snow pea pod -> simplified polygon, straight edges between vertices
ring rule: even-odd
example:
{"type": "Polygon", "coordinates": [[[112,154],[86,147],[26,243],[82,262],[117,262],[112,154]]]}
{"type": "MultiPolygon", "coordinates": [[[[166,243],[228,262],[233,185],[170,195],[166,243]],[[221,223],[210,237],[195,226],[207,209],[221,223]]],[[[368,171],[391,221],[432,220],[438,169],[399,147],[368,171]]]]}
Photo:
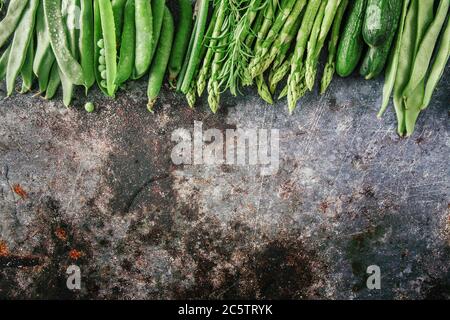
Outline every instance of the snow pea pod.
{"type": "Polygon", "coordinates": [[[1,57],[0,58],[0,80],[1,82],[4,78],[6,74],[6,71],[10,53],[11,47],[9,46],[3,53],[1,57]]]}
{"type": "Polygon", "coordinates": [[[34,39],[32,38],[28,46],[26,57],[25,61],[22,67],[21,73],[22,81],[22,88],[21,93],[25,93],[30,91],[32,86],[33,80],[33,61],[35,49],[34,46],[34,39]]]}
{"type": "Polygon", "coordinates": [[[7,95],[10,96],[13,92],[15,85],[15,81],[25,61],[29,45],[33,35],[35,22],[35,16],[39,2],[38,0],[30,0],[30,1],[19,23],[11,45],[11,52],[9,57],[6,75],[7,95]]]}
{"type": "Polygon", "coordinates": [[[79,47],[81,59],[81,64],[84,74],[86,91],[95,83],[94,62],[94,34],[93,11],[93,4],[91,0],[81,0],[80,13],[80,32],[79,47]]]}
{"type": "Polygon", "coordinates": [[[24,11],[28,4],[28,0],[11,0],[5,17],[0,23],[0,28],[1,32],[0,35],[0,48],[3,46],[10,36],[14,33],[22,15],[24,11]]]}

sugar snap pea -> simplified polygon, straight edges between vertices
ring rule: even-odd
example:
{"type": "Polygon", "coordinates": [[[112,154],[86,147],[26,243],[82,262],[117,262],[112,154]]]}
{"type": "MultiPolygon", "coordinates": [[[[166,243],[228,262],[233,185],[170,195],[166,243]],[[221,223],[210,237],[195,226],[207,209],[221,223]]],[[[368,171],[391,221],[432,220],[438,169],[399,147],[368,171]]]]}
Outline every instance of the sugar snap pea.
{"type": "Polygon", "coordinates": [[[81,55],[81,64],[85,80],[85,86],[87,91],[95,82],[95,75],[94,70],[95,66],[94,61],[94,32],[93,9],[93,4],[91,0],[81,0],[80,7],[80,29],[79,48],[81,55]]]}
{"type": "Polygon", "coordinates": [[[30,0],[30,1],[22,16],[15,33],[11,47],[11,53],[9,57],[6,76],[7,93],[8,97],[12,94],[15,86],[15,81],[25,61],[29,44],[33,35],[35,22],[35,16],[39,1],[37,0],[30,0]]]}
{"type": "Polygon", "coordinates": [[[135,8],[136,42],[136,46],[135,67],[134,78],[137,79],[143,76],[147,71],[151,63],[152,48],[153,36],[153,20],[152,9],[151,4],[149,0],[135,0],[135,8]]]}
{"type": "Polygon", "coordinates": [[[45,16],[50,36],[50,40],[52,48],[61,71],[76,85],[81,85],[85,84],[83,70],[81,66],[71,53],[69,47],[65,32],[61,10],[61,0],[44,0],[44,8],[45,16]]]}
{"type": "Polygon", "coordinates": [[[111,0],[113,12],[116,37],[116,42],[120,42],[122,31],[123,24],[124,20],[124,15],[125,7],[127,0],[111,0]]]}
{"type": "Polygon", "coordinates": [[[163,19],[165,12],[165,5],[166,1],[164,0],[153,0],[151,1],[153,20],[153,26],[152,47],[152,60],[156,51],[160,36],[163,20],[163,19]]]}
{"type": "Polygon", "coordinates": [[[150,69],[149,76],[148,90],[147,92],[149,101],[148,104],[148,110],[152,111],[155,102],[160,92],[164,77],[166,71],[170,56],[174,34],[174,23],[172,15],[169,9],[165,6],[163,21],[160,40],[158,44],[158,49],[157,49],[155,58],[150,69]]]}
{"type": "Polygon", "coordinates": [[[183,60],[185,56],[189,43],[189,36],[191,32],[192,28],[193,13],[192,12],[192,4],[190,0],[179,0],[177,1],[180,14],[176,29],[176,33],[172,50],[169,65],[169,78],[173,83],[178,76],[181,70],[183,64],[183,60]]]}
{"type": "Polygon", "coordinates": [[[125,7],[123,27],[122,36],[119,59],[117,74],[115,83],[119,86],[129,79],[131,76],[133,71],[135,60],[135,0],[128,0],[125,7]]]}
{"type": "Polygon", "coordinates": [[[27,7],[29,0],[11,0],[9,4],[8,9],[6,15],[2,21],[0,21],[0,31],[1,29],[0,38],[0,49],[14,32],[26,7],[27,7]]]}

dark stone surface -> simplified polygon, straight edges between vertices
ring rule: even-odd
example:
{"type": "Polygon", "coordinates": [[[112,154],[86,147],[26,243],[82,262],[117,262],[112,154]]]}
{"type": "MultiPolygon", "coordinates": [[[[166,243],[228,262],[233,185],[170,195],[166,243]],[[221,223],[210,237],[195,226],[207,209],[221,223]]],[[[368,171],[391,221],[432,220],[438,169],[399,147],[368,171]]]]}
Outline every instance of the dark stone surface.
{"type": "Polygon", "coordinates": [[[283,101],[271,107],[260,102],[253,90],[246,90],[239,98],[224,97],[220,114],[212,116],[203,99],[195,111],[188,109],[182,97],[165,88],[153,116],[146,111],[145,82],[131,83],[112,101],[93,91],[89,97],[99,108],[93,115],[82,110],[85,99],[80,88],[72,108],[63,108],[60,94],[53,102],[28,94],[4,98],[4,82],[0,91],[0,298],[295,298],[393,298],[449,298],[450,281],[449,116],[448,112],[450,71],[448,66],[429,110],[421,115],[415,136],[403,140],[395,134],[396,123],[391,109],[381,122],[375,116],[381,97],[382,80],[367,82],[358,78],[336,79],[326,95],[308,94],[292,117],[288,115],[283,101]],[[171,160],[172,132],[179,128],[193,129],[194,121],[203,121],[203,128],[263,128],[280,130],[280,169],[276,175],[261,176],[256,166],[174,166],[171,160]],[[81,267],[82,291],[73,293],[66,288],[66,268],[73,263],[81,267]],[[370,292],[365,285],[368,265],[379,265],[382,272],[382,290],[370,292]]]}

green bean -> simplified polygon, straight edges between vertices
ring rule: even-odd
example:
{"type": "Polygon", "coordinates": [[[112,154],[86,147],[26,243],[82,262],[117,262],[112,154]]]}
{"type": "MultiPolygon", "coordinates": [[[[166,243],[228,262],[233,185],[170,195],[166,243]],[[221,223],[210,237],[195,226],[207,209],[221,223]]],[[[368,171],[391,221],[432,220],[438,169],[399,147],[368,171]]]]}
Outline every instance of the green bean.
{"type": "Polygon", "coordinates": [[[133,71],[135,60],[135,0],[128,0],[125,7],[124,20],[124,25],[122,35],[121,45],[120,50],[120,55],[117,74],[115,83],[118,87],[131,77],[133,71]]]}
{"type": "Polygon", "coordinates": [[[9,57],[6,76],[7,94],[9,97],[13,92],[15,85],[15,81],[25,61],[28,47],[33,36],[35,20],[35,13],[36,13],[39,1],[37,0],[30,0],[30,1],[19,23],[11,45],[11,53],[9,57]]]}
{"type": "Polygon", "coordinates": [[[115,29],[116,40],[119,44],[120,39],[122,38],[121,34],[123,29],[124,17],[125,7],[127,0],[112,0],[112,8],[113,12],[115,29]]]}
{"type": "Polygon", "coordinates": [[[93,8],[93,4],[91,0],[81,0],[80,13],[80,32],[79,47],[81,59],[81,64],[83,71],[85,82],[86,92],[95,82],[95,74],[94,70],[95,66],[94,59],[95,59],[94,38],[93,8]]]}
{"type": "Polygon", "coordinates": [[[149,100],[148,105],[148,110],[152,111],[156,100],[159,94],[170,57],[170,51],[171,51],[174,34],[174,23],[172,15],[166,5],[165,7],[164,14],[163,23],[161,31],[161,35],[156,54],[155,58],[150,69],[150,72],[147,95],[149,100]]]}
{"type": "Polygon", "coordinates": [[[61,83],[61,80],[59,74],[59,70],[58,63],[55,61],[52,66],[50,74],[49,80],[46,91],[45,99],[49,100],[53,98],[57,91],[61,83]]]}
{"type": "MultiPolygon", "coordinates": [[[[184,77],[185,77],[191,54],[194,44],[194,39],[196,35],[197,31],[198,22],[196,19],[190,38],[189,43],[182,67],[180,72],[179,73],[176,85],[176,90],[177,92],[181,92],[181,87],[183,83],[184,77]]],[[[172,84],[175,79],[174,77],[172,80],[169,72],[169,80],[172,84]]],[[[170,73],[170,68],[169,71],[170,73]]]]}
{"type": "Polygon", "coordinates": [[[189,35],[191,34],[193,14],[192,11],[192,4],[190,0],[178,0],[179,13],[180,13],[173,46],[170,58],[169,67],[169,81],[173,82],[177,78],[181,71],[182,67],[184,61],[183,60],[187,51],[189,43],[189,35]]]}
{"type": "Polygon", "coordinates": [[[423,102],[422,101],[421,111],[427,108],[431,100],[432,95],[439,81],[442,76],[450,56],[450,19],[448,19],[446,27],[441,40],[439,49],[427,80],[426,85],[423,102]]]}
{"type": "Polygon", "coordinates": [[[30,91],[32,87],[33,79],[33,70],[34,46],[34,39],[32,38],[29,43],[25,60],[21,70],[22,84],[22,88],[21,93],[25,93],[30,91]]]}
{"type": "Polygon", "coordinates": [[[6,74],[7,66],[11,49],[11,46],[9,46],[3,53],[1,57],[0,58],[0,81],[1,81],[5,78],[6,74]]]}
{"type": "Polygon", "coordinates": [[[29,0],[11,0],[7,11],[6,15],[2,21],[0,21],[0,31],[1,29],[0,38],[0,49],[4,45],[10,36],[14,33],[22,15],[22,14],[27,6],[29,0]]]}
{"type": "MultiPolygon", "coordinates": [[[[77,15],[75,11],[77,9],[78,1],[76,0],[63,0],[63,9],[65,8],[67,10],[62,12],[66,14],[66,25],[70,52],[74,59],[78,59],[78,44],[77,23],[77,15]]],[[[74,85],[70,78],[64,73],[60,66],[59,70],[59,74],[63,90],[63,104],[67,107],[69,106],[72,100],[73,96],[74,85]]]]}
{"type": "MultiPolygon", "coordinates": [[[[408,97],[415,90],[418,85],[425,77],[431,61],[432,55],[438,39],[441,30],[446,19],[450,3],[450,0],[441,0],[435,18],[428,29],[421,42],[415,58],[414,63],[408,84],[406,86],[403,92],[403,97],[408,97]]],[[[408,104],[406,100],[406,108],[408,104]]]]}
{"type": "Polygon", "coordinates": [[[117,59],[116,42],[115,33],[110,31],[114,30],[114,20],[112,8],[110,0],[98,0],[101,24],[101,27],[103,31],[104,53],[106,69],[106,88],[109,96],[114,96],[116,90],[115,79],[116,81],[117,67],[116,61],[117,59]]]}
{"type": "Polygon", "coordinates": [[[52,66],[55,61],[55,58],[50,46],[49,48],[46,52],[42,60],[42,61],[41,65],[37,71],[36,76],[38,77],[39,91],[43,93],[44,92],[46,91],[49,79],[52,66]]]}
{"type": "Polygon", "coordinates": [[[61,7],[61,0],[44,0],[44,9],[48,30],[49,28],[50,41],[52,48],[59,66],[64,74],[76,85],[81,85],[85,84],[83,70],[81,66],[73,56],[70,51],[64,28],[62,14],[60,9],[61,7]]]}
{"type": "Polygon", "coordinates": [[[135,19],[136,31],[136,45],[135,68],[134,78],[137,79],[143,76],[147,71],[151,63],[152,48],[153,36],[153,22],[152,9],[151,4],[149,0],[135,0],[135,11],[136,15],[135,19]]]}
{"type": "Polygon", "coordinates": [[[411,73],[411,66],[414,61],[414,50],[416,39],[415,40],[416,35],[417,23],[416,25],[417,18],[418,0],[413,0],[410,6],[406,17],[404,30],[399,51],[399,56],[403,58],[399,60],[398,69],[396,75],[394,89],[394,105],[398,123],[398,128],[397,130],[399,135],[403,136],[405,132],[405,108],[402,93],[411,73]]]}
{"type": "Polygon", "coordinates": [[[36,75],[38,75],[40,69],[43,63],[44,57],[50,48],[50,40],[48,31],[45,20],[43,2],[40,1],[36,17],[36,26],[35,26],[37,42],[36,45],[35,55],[33,63],[33,70],[36,75]]]}
{"type": "Polygon", "coordinates": [[[394,88],[397,71],[400,57],[400,51],[406,18],[410,1],[411,0],[405,0],[403,3],[402,13],[400,25],[398,30],[396,42],[395,47],[392,51],[386,70],[385,77],[385,81],[383,89],[383,100],[382,105],[379,112],[377,116],[381,118],[387,108],[389,103],[390,97],[394,88]]]}
{"type": "Polygon", "coordinates": [[[165,5],[166,1],[164,0],[152,0],[151,2],[152,6],[153,24],[152,50],[152,56],[151,54],[152,60],[155,54],[159,40],[165,11],[165,5]]]}
{"type": "Polygon", "coordinates": [[[194,34],[192,50],[189,57],[187,61],[187,66],[186,71],[181,88],[181,92],[187,93],[190,87],[191,81],[193,81],[193,77],[199,63],[199,58],[202,47],[203,36],[204,36],[207,19],[208,14],[209,2],[208,0],[199,0],[197,3],[198,7],[197,26],[195,34],[194,34]]]}

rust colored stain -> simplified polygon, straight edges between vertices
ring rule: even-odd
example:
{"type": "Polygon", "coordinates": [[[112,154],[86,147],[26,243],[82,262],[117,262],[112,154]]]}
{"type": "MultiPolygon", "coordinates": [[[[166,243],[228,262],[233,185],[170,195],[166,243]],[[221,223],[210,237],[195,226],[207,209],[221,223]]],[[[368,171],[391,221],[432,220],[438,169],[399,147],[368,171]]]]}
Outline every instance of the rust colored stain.
{"type": "Polygon", "coordinates": [[[84,255],[83,252],[80,251],[75,249],[72,249],[69,253],[69,257],[73,260],[77,260],[81,258],[84,255]]]}
{"type": "Polygon", "coordinates": [[[23,199],[27,198],[28,196],[28,195],[24,189],[18,184],[14,184],[16,185],[13,185],[13,191],[19,196],[23,199]]]}
{"type": "Polygon", "coordinates": [[[0,257],[4,257],[8,255],[9,254],[9,250],[7,245],[6,242],[2,241],[0,241],[0,257]]]}
{"type": "Polygon", "coordinates": [[[55,235],[59,240],[66,241],[67,239],[67,235],[66,231],[62,228],[58,227],[55,231],[55,235]]]}

